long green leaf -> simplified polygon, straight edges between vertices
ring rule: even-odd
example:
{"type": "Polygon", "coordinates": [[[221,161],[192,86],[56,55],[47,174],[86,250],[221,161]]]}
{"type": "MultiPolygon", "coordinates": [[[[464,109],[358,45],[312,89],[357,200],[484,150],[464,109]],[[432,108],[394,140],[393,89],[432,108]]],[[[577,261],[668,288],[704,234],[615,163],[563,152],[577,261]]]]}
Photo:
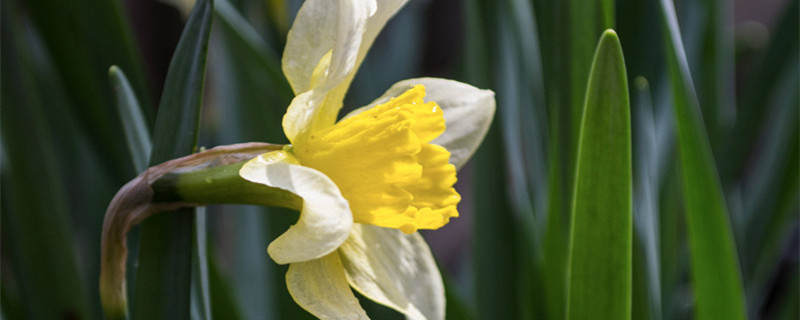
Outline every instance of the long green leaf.
{"type": "MultiPolygon", "coordinates": [[[[112,173],[118,184],[134,173],[125,147],[124,140],[119,130],[119,123],[115,108],[111,107],[114,103],[107,77],[108,68],[112,65],[119,65],[130,73],[133,87],[140,97],[144,97],[142,104],[146,106],[152,105],[144,83],[144,75],[134,43],[118,1],[100,1],[82,5],[56,0],[25,0],[28,15],[40,32],[57,70],[56,75],[65,87],[70,109],[80,123],[79,128],[104,156],[100,158],[101,164],[112,169],[112,173]]],[[[150,108],[145,108],[145,118],[152,118],[150,108]]]]}
{"type": "Polygon", "coordinates": [[[769,291],[780,266],[788,240],[794,232],[795,228],[792,222],[798,218],[793,203],[797,203],[800,178],[798,174],[800,159],[800,122],[798,111],[798,77],[796,60],[794,67],[785,71],[779,86],[770,102],[774,107],[772,119],[765,127],[762,146],[749,171],[749,176],[743,180],[748,183],[743,196],[746,238],[743,242],[744,248],[745,270],[744,277],[749,309],[760,311],[769,300],[769,291]]]}
{"type": "Polygon", "coordinates": [[[210,289],[209,271],[207,251],[207,242],[206,211],[206,207],[196,208],[195,223],[193,230],[192,280],[191,287],[191,311],[192,319],[197,320],[208,320],[212,319],[212,311],[210,289]]]}
{"type": "MultiPolygon", "coordinates": [[[[144,222],[141,231],[141,240],[133,316],[139,319],[188,319],[190,315],[190,291],[192,254],[193,210],[188,209],[175,212],[162,213],[144,222]]],[[[196,146],[205,72],[205,64],[212,18],[213,0],[202,0],[197,2],[189,18],[175,52],[168,72],[156,121],[150,165],[194,152],[196,146]]]]}
{"type": "Polygon", "coordinates": [[[225,45],[221,53],[221,61],[227,66],[221,76],[224,80],[220,81],[219,86],[221,88],[220,101],[226,108],[225,112],[230,115],[226,117],[225,127],[230,129],[221,135],[223,142],[231,143],[251,140],[266,141],[273,143],[282,143],[286,141],[280,124],[284,112],[294,95],[288,83],[281,72],[280,60],[255,31],[227,0],[222,0],[215,4],[215,15],[219,22],[217,30],[222,37],[225,45]]]}
{"type": "Polygon", "coordinates": [[[506,200],[507,196],[501,137],[497,121],[489,131],[484,142],[476,154],[474,164],[480,170],[475,170],[475,193],[474,240],[473,250],[476,277],[475,282],[478,319],[518,319],[517,271],[518,261],[517,237],[513,212],[506,200]]]}
{"type": "Polygon", "coordinates": [[[613,0],[593,1],[569,0],[569,24],[570,44],[569,48],[570,70],[569,78],[571,85],[569,90],[571,98],[570,108],[571,112],[572,148],[577,148],[577,144],[584,104],[584,96],[592,63],[596,40],[600,36],[604,29],[613,27],[613,0]]]}
{"type": "Polygon", "coordinates": [[[769,45],[761,56],[751,75],[742,87],[740,96],[738,100],[736,120],[728,138],[725,153],[726,161],[720,162],[720,172],[725,182],[732,177],[740,176],[758,137],[758,130],[764,125],[764,121],[769,112],[765,112],[764,104],[776,88],[780,87],[778,83],[781,79],[778,74],[791,68],[798,58],[799,41],[797,35],[797,27],[800,20],[800,1],[795,0],[787,2],[769,45]]]}
{"type": "MultiPolygon", "coordinates": [[[[70,224],[68,212],[68,199],[64,189],[55,145],[60,141],[55,139],[45,117],[48,105],[47,92],[35,71],[36,67],[30,42],[24,36],[20,16],[21,11],[14,2],[4,1],[2,5],[2,24],[0,42],[2,49],[2,83],[0,116],[2,167],[2,222],[0,231],[3,243],[3,280],[10,276],[17,288],[15,300],[19,301],[21,316],[32,319],[49,319],[72,318],[90,319],[95,315],[88,310],[86,290],[83,286],[75,249],[74,231],[70,224]]],[[[3,303],[8,302],[10,293],[3,288],[3,303]]]]}
{"type": "MultiPolygon", "coordinates": [[[[503,129],[498,121],[494,121],[483,143],[477,152],[473,163],[475,167],[475,213],[473,225],[473,259],[475,271],[475,291],[476,313],[478,319],[520,319],[518,283],[519,250],[517,226],[509,199],[510,195],[505,178],[506,166],[503,136],[503,129]]],[[[495,76],[489,68],[499,55],[493,32],[499,32],[498,25],[494,22],[497,17],[498,9],[495,2],[474,0],[467,2],[468,35],[468,56],[466,69],[471,83],[481,87],[490,87],[495,76]]],[[[498,100],[496,119],[503,119],[505,110],[504,104],[512,101],[498,100]]]]}
{"type": "MultiPolygon", "coordinates": [[[[527,70],[520,70],[521,52],[515,45],[518,41],[513,36],[511,21],[515,21],[508,17],[510,12],[515,12],[510,8],[500,8],[496,22],[499,30],[497,52],[500,62],[496,72],[497,98],[502,104],[503,112],[499,112],[498,122],[502,131],[502,140],[506,155],[505,160],[507,172],[521,173],[527,171],[536,173],[532,176],[539,177],[543,175],[543,164],[535,161],[526,163],[526,155],[524,151],[528,143],[535,144],[536,136],[526,141],[523,132],[523,128],[537,125],[529,123],[538,120],[524,117],[522,110],[533,109],[531,101],[527,99],[521,86],[527,70]]],[[[541,254],[541,247],[535,220],[530,180],[530,176],[519,174],[507,175],[509,205],[513,215],[516,231],[516,251],[516,285],[520,301],[518,308],[520,312],[518,317],[530,316],[542,306],[535,306],[534,290],[537,273],[535,266],[535,254],[541,254]]],[[[541,157],[541,152],[536,153],[541,157]]]]}
{"type": "Polygon", "coordinates": [[[630,319],[631,313],[632,204],[631,132],[628,87],[622,50],[616,33],[610,30],[604,33],[598,44],[588,83],[579,143],[574,197],[568,277],[567,319],[630,319]]]}
{"type": "Polygon", "coordinates": [[[548,180],[547,223],[544,235],[544,254],[543,277],[546,295],[548,318],[559,319],[564,317],[565,305],[568,234],[573,187],[578,134],[586,85],[596,41],[604,29],[613,26],[613,1],[566,1],[536,0],[535,3],[541,48],[548,122],[547,139],[548,180]]]}
{"type": "MultiPolygon", "coordinates": [[[[286,143],[281,124],[282,115],[293,97],[293,92],[281,72],[280,60],[268,46],[253,26],[247,23],[240,13],[226,1],[218,1],[214,10],[219,26],[215,30],[221,37],[225,46],[214,55],[224,67],[217,78],[220,82],[214,86],[220,88],[218,104],[226,106],[223,127],[229,128],[219,136],[224,143],[247,141],[267,141],[273,143],[286,143]]],[[[239,253],[231,260],[230,275],[232,296],[236,298],[238,310],[244,319],[302,319],[311,318],[310,314],[295,304],[285,286],[286,267],[277,265],[267,256],[264,250],[267,241],[278,236],[297,220],[296,212],[287,209],[250,206],[237,206],[224,209],[235,211],[235,219],[227,224],[234,235],[231,245],[239,253]]]]}
{"type": "MultiPolygon", "coordinates": [[[[137,98],[124,72],[118,66],[112,66],[109,70],[109,76],[116,95],[117,106],[123,126],[123,130],[128,146],[133,164],[137,172],[144,171],[147,167],[149,160],[152,147],[152,142],[146,121],[137,98]]],[[[129,252],[129,256],[138,256],[139,248],[139,229],[135,228],[128,236],[130,240],[129,252]]],[[[136,264],[132,261],[127,261],[127,267],[128,293],[135,292],[135,276],[136,264]]]]}
{"type": "Polygon", "coordinates": [[[217,265],[216,260],[217,260],[212,251],[210,249],[209,254],[209,286],[211,303],[213,307],[211,310],[212,314],[212,318],[221,319],[240,320],[242,317],[238,309],[232,296],[229,284],[223,276],[217,265]]]}
{"type": "Polygon", "coordinates": [[[634,267],[634,289],[637,287],[637,279],[642,281],[641,287],[646,288],[645,295],[633,294],[633,307],[636,311],[637,305],[646,306],[641,312],[649,318],[656,319],[662,319],[661,297],[659,225],[658,199],[660,186],[658,164],[658,141],[656,135],[656,126],[653,114],[652,100],[648,81],[642,77],[637,77],[634,81],[635,91],[633,109],[635,119],[633,129],[634,134],[635,178],[634,217],[635,235],[635,256],[640,255],[634,263],[635,267],[637,263],[641,268],[634,267]],[[636,277],[637,272],[643,276],[636,277]]]}
{"type": "Polygon", "coordinates": [[[146,170],[148,161],[149,161],[152,144],[148,127],[137,98],[124,72],[118,66],[112,66],[109,70],[109,75],[116,95],[117,105],[124,131],[125,136],[135,169],[139,172],[146,170]]]}
{"type": "Polygon", "coordinates": [[[686,306],[685,272],[688,267],[688,259],[685,254],[687,243],[683,229],[685,225],[685,217],[683,209],[681,183],[677,156],[671,156],[668,170],[669,174],[665,176],[660,195],[661,200],[658,209],[661,214],[659,221],[660,248],[661,294],[662,315],[664,319],[683,319],[691,316],[686,306]]]}
{"type": "Polygon", "coordinates": [[[743,319],[746,315],[740,270],[728,212],[706,132],[704,127],[697,97],[694,90],[673,4],[670,0],[660,0],[666,37],[666,55],[672,88],[674,109],[677,123],[683,182],[683,186],[687,218],[695,299],[695,310],[697,319],[743,319]]]}
{"type": "Polygon", "coordinates": [[[733,2],[725,0],[704,0],[696,2],[697,10],[708,14],[697,15],[702,24],[696,28],[700,33],[697,37],[698,56],[696,66],[695,80],[697,78],[699,99],[705,118],[705,124],[708,129],[712,141],[717,141],[724,137],[724,133],[720,129],[730,124],[735,112],[735,77],[734,40],[733,31],[734,19],[733,14],[734,6],[733,2]]]}

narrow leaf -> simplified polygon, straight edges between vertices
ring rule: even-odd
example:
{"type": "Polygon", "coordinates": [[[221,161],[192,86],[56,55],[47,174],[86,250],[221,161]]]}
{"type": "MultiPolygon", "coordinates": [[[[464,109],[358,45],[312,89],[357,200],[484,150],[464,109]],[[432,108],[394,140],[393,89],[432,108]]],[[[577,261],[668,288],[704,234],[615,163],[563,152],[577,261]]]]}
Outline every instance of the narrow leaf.
{"type": "Polygon", "coordinates": [[[765,110],[764,103],[770,99],[776,88],[780,88],[779,82],[784,79],[780,76],[775,76],[787,70],[792,70],[796,73],[796,69],[791,69],[798,59],[798,50],[799,46],[797,26],[800,19],[800,1],[787,1],[782,11],[783,15],[778,22],[770,42],[745,84],[741,86],[741,94],[738,100],[736,120],[728,138],[725,151],[726,161],[720,162],[720,172],[723,178],[739,176],[747,162],[758,137],[758,130],[764,125],[765,119],[770,112],[765,110]]]}
{"type": "Polygon", "coordinates": [[[597,47],[588,83],[579,143],[573,209],[568,286],[567,319],[631,319],[632,196],[631,137],[628,86],[621,46],[618,37],[611,29],[603,34],[597,47]]]}
{"type": "MultiPolygon", "coordinates": [[[[152,142],[146,121],[137,98],[127,79],[125,73],[118,66],[112,66],[109,70],[109,76],[116,96],[117,106],[123,127],[123,132],[125,136],[133,165],[137,173],[145,170],[148,166],[149,159],[152,146],[152,142]]],[[[133,257],[138,256],[139,248],[139,229],[137,228],[127,235],[130,239],[129,252],[129,256],[133,257]]],[[[135,276],[136,264],[129,260],[127,267],[128,293],[134,292],[135,288],[135,276]]]]}
{"type": "Polygon", "coordinates": [[[600,36],[604,29],[613,27],[613,1],[592,1],[570,0],[569,5],[569,64],[570,93],[571,99],[570,107],[572,152],[577,148],[578,135],[580,127],[585,92],[592,63],[593,52],[596,39],[600,36]]]}
{"type": "MultiPolygon", "coordinates": [[[[294,95],[281,71],[280,58],[256,30],[228,1],[218,1],[215,5],[216,31],[225,43],[212,57],[223,67],[215,79],[220,81],[213,86],[220,88],[217,103],[226,106],[222,127],[231,129],[220,133],[222,142],[229,143],[245,141],[268,141],[274,143],[286,143],[281,124],[282,116],[294,95]]],[[[254,206],[237,206],[225,209],[235,212],[233,221],[222,224],[229,226],[230,232],[234,234],[230,246],[239,252],[230,262],[230,281],[231,296],[236,298],[237,312],[245,319],[308,319],[313,317],[296,304],[286,289],[285,280],[286,266],[277,265],[267,257],[265,239],[272,239],[278,236],[298,220],[296,212],[281,208],[254,206]]],[[[215,302],[213,313],[218,313],[215,302]]]]}
{"type": "Polygon", "coordinates": [[[238,320],[243,318],[240,313],[237,307],[231,291],[229,283],[228,283],[217,265],[213,250],[209,250],[209,282],[210,300],[213,307],[211,310],[212,314],[212,318],[238,320]]]}
{"type": "Polygon", "coordinates": [[[673,4],[671,0],[660,0],[666,36],[666,55],[671,83],[681,159],[684,198],[686,210],[695,298],[695,311],[697,319],[744,319],[746,315],[740,270],[729,217],[707,134],[704,127],[697,97],[694,90],[673,4]]]}
{"type": "Polygon", "coordinates": [[[517,308],[517,273],[516,268],[518,261],[517,237],[513,212],[508,203],[504,167],[502,144],[499,125],[495,122],[475,156],[474,165],[480,170],[475,170],[475,206],[473,252],[475,267],[475,282],[478,319],[519,319],[517,308]]]}
{"type": "MultiPolygon", "coordinates": [[[[503,131],[499,121],[495,121],[473,160],[475,180],[474,200],[475,204],[473,228],[473,259],[475,271],[476,313],[478,319],[519,319],[519,293],[517,289],[519,257],[517,226],[515,222],[514,212],[509,202],[510,194],[505,176],[506,165],[503,131]]],[[[467,2],[466,7],[468,23],[468,56],[466,68],[470,82],[481,87],[491,86],[493,78],[490,67],[498,58],[499,53],[493,51],[497,46],[496,38],[491,38],[499,31],[496,23],[498,7],[495,2],[489,1],[472,0],[467,2]]],[[[498,99],[496,119],[504,118],[504,104],[511,102],[498,99]]]]}
{"type": "Polygon", "coordinates": [[[36,67],[30,42],[26,41],[17,3],[3,0],[0,43],[2,47],[2,71],[0,101],[0,128],[2,163],[2,200],[1,204],[2,218],[1,226],[3,258],[3,316],[12,318],[14,314],[6,314],[7,302],[12,298],[8,294],[7,282],[14,283],[18,288],[19,296],[13,297],[23,307],[18,309],[22,318],[38,319],[93,318],[88,307],[86,290],[83,286],[76,251],[74,232],[69,220],[68,201],[59,172],[60,168],[52,132],[46,120],[45,114],[48,103],[44,88],[34,71],[36,67]]]}
{"type": "MultiPolygon", "coordinates": [[[[145,87],[145,78],[133,38],[120,8],[122,1],[98,1],[88,5],[81,5],[55,0],[31,0],[24,3],[31,20],[40,32],[53,61],[57,77],[65,86],[71,112],[75,114],[80,124],[79,128],[89,140],[104,156],[100,159],[103,165],[112,169],[118,183],[133,174],[130,158],[124,145],[124,139],[118,132],[119,122],[115,109],[110,107],[114,101],[107,79],[108,68],[114,64],[119,65],[130,73],[132,86],[139,95],[145,99],[141,103],[146,106],[152,105],[145,87]]],[[[145,111],[146,118],[150,116],[148,107],[145,111]]]]}
{"type": "MultiPolygon", "coordinates": [[[[188,319],[190,315],[190,288],[191,278],[193,215],[194,210],[187,209],[176,212],[162,213],[142,223],[139,263],[133,313],[134,317],[141,319],[188,319]]],[[[193,152],[196,146],[205,72],[205,63],[212,18],[213,0],[200,0],[196,4],[187,22],[169,68],[156,121],[153,149],[150,160],[151,165],[193,152]]]]}
{"type": "Polygon", "coordinates": [[[125,74],[118,66],[112,66],[109,70],[109,75],[116,94],[117,106],[122,123],[125,136],[134,166],[137,172],[141,172],[146,170],[152,144],[148,127],[137,98],[127,79],[125,74]]]}
{"type": "Polygon", "coordinates": [[[642,287],[646,288],[646,295],[634,295],[633,300],[635,310],[637,299],[644,305],[648,306],[648,310],[641,310],[651,318],[662,319],[661,302],[661,291],[659,215],[658,207],[660,182],[658,165],[659,147],[656,135],[656,125],[653,113],[652,100],[648,81],[642,77],[637,77],[634,81],[636,92],[633,112],[635,116],[634,137],[635,174],[634,221],[637,248],[634,255],[641,255],[638,260],[641,267],[639,271],[643,276],[637,279],[643,280],[642,287]]]}
{"type": "Polygon", "coordinates": [[[195,222],[193,230],[193,258],[191,293],[192,299],[191,305],[192,319],[199,320],[208,320],[212,319],[212,313],[209,277],[208,257],[207,252],[206,207],[196,208],[195,222]]]}

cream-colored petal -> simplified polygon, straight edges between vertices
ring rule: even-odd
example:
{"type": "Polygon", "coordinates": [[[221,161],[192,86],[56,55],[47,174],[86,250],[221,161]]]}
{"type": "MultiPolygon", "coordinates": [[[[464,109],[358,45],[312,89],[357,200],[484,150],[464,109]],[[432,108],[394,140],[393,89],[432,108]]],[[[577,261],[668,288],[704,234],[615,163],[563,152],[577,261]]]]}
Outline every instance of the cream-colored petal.
{"type": "Polygon", "coordinates": [[[293,145],[299,145],[304,143],[301,136],[305,133],[315,130],[312,127],[314,118],[322,108],[322,105],[325,101],[329,91],[312,89],[296,96],[290,104],[282,120],[282,125],[286,136],[293,145]]]}
{"type": "Polygon", "coordinates": [[[376,302],[387,306],[405,314],[408,319],[444,319],[445,311],[445,299],[442,279],[430,250],[423,238],[417,233],[407,235],[398,230],[369,225],[355,224],[349,237],[339,250],[347,277],[351,286],[364,296],[376,302]]]}
{"type": "Polygon", "coordinates": [[[353,74],[363,60],[375,39],[387,22],[408,0],[307,0],[301,7],[288,34],[282,62],[284,72],[296,94],[310,90],[312,86],[312,73],[321,60],[328,52],[332,53],[327,75],[330,79],[325,82],[336,86],[345,76],[353,74]]]}
{"type": "Polygon", "coordinates": [[[442,135],[435,139],[432,143],[443,146],[451,152],[450,162],[460,169],[474,153],[484,138],[494,117],[495,107],[494,91],[479,89],[467,84],[452,80],[436,78],[416,78],[401,81],[395,84],[380,97],[368,105],[353,111],[347,117],[357,114],[376,105],[383,103],[407,90],[417,84],[425,85],[426,91],[425,102],[434,101],[442,107],[446,124],[446,130],[442,135]]]}
{"type": "Polygon", "coordinates": [[[307,0],[301,8],[288,37],[283,57],[283,69],[297,96],[291,103],[283,120],[283,126],[287,137],[294,144],[302,143],[304,134],[335,123],[342,105],[342,101],[358,68],[378,34],[389,19],[405,4],[406,0],[307,0]]]}
{"type": "Polygon", "coordinates": [[[287,36],[287,40],[282,59],[282,68],[296,94],[310,90],[313,86],[312,75],[323,57],[330,52],[332,55],[327,66],[321,66],[323,70],[321,78],[315,83],[329,89],[337,84],[354,70],[367,19],[375,10],[375,0],[307,0],[302,5],[287,36]]]}
{"type": "Polygon", "coordinates": [[[296,95],[283,118],[283,128],[288,139],[294,144],[302,144],[304,134],[334,123],[347,89],[336,89],[344,81],[351,78],[356,69],[357,57],[368,18],[375,10],[375,0],[308,0],[303,4],[287,37],[287,43],[283,54],[282,65],[284,72],[296,95]]]}
{"type": "Polygon", "coordinates": [[[247,162],[239,171],[239,175],[248,181],[286,190],[295,194],[303,199],[303,207],[297,222],[268,246],[268,253],[276,263],[282,264],[306,261],[319,258],[332,252],[346,240],[354,223],[348,203],[341,194],[335,183],[322,173],[313,169],[299,165],[294,157],[284,151],[273,151],[259,156],[247,162]]]}
{"type": "Polygon", "coordinates": [[[341,260],[338,253],[334,252],[321,258],[304,262],[290,264],[286,276],[287,288],[296,303],[315,316],[321,319],[369,319],[351,290],[346,279],[341,260]]]}

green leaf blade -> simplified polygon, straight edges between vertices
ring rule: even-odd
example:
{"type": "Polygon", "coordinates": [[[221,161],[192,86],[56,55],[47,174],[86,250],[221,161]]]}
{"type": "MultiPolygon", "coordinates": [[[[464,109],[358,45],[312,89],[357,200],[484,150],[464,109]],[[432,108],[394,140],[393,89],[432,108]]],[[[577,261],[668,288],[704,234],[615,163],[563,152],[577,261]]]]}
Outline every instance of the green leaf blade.
{"type": "MultiPolygon", "coordinates": [[[[143,285],[137,285],[134,300],[133,317],[140,319],[189,319],[190,313],[194,217],[192,209],[183,209],[175,212],[162,213],[144,222],[142,226],[139,261],[136,282],[143,285]]],[[[202,101],[206,59],[213,11],[213,0],[197,1],[188,20],[169,67],[153,135],[153,147],[150,159],[151,165],[189,154],[195,150],[197,141],[199,120],[202,101]]]]}
{"type": "MultiPolygon", "coordinates": [[[[115,114],[116,110],[109,107],[114,101],[107,79],[107,70],[112,65],[118,65],[128,71],[132,86],[139,95],[145,99],[141,101],[144,106],[151,106],[142,66],[131,32],[121,9],[122,3],[117,1],[100,1],[87,5],[76,6],[72,3],[54,0],[34,0],[25,2],[27,13],[47,46],[54,67],[57,71],[55,79],[63,83],[69,108],[94,147],[105,156],[100,159],[106,167],[114,172],[117,183],[121,182],[133,172],[129,156],[124,146],[124,138],[118,134],[119,121],[115,114]]],[[[145,108],[145,118],[151,118],[150,108],[145,108]]]]}
{"type": "Polygon", "coordinates": [[[109,70],[109,76],[116,94],[117,105],[124,131],[125,136],[134,166],[137,172],[144,171],[147,167],[148,160],[150,157],[150,151],[152,147],[152,143],[145,118],[137,98],[124,72],[118,66],[112,66],[109,70]]]}
{"type": "Polygon", "coordinates": [[[603,35],[598,45],[588,83],[578,151],[573,210],[568,286],[567,319],[629,319],[631,315],[632,185],[630,111],[627,80],[621,46],[615,32],[608,30],[603,35]]]}
{"type": "Polygon", "coordinates": [[[45,115],[53,104],[43,93],[48,87],[42,85],[41,75],[35,72],[36,64],[31,38],[24,37],[24,26],[19,21],[23,19],[18,2],[4,1],[1,5],[0,48],[2,46],[0,82],[0,156],[1,214],[0,233],[2,245],[2,303],[0,307],[3,318],[56,319],[72,318],[87,319],[94,318],[81,272],[74,228],[69,215],[68,192],[60,186],[66,185],[60,172],[63,168],[59,162],[57,143],[68,138],[56,136],[45,115]]]}
{"type": "Polygon", "coordinates": [[[695,299],[695,314],[697,319],[744,319],[746,315],[742,282],[732,229],[719,177],[716,170],[709,140],[703,122],[698,100],[692,83],[673,5],[670,0],[661,0],[661,5],[666,31],[666,55],[673,96],[674,109],[676,117],[688,230],[695,299]]]}

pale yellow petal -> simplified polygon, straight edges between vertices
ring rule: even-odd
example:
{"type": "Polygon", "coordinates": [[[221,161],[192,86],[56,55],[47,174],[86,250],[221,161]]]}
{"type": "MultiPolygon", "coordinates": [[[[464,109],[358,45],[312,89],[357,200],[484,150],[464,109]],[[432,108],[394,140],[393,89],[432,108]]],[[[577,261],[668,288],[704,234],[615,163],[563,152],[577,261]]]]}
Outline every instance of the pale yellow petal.
{"type": "Polygon", "coordinates": [[[354,223],[348,202],[344,199],[336,185],[330,178],[316,170],[296,164],[296,160],[286,151],[273,151],[259,156],[247,162],[238,172],[241,177],[252,182],[290,191],[303,199],[303,207],[297,222],[268,246],[268,254],[277,263],[282,264],[305,261],[319,258],[333,252],[348,236],[354,223]]]}
{"type": "Polygon", "coordinates": [[[369,319],[351,290],[346,279],[339,253],[335,252],[318,259],[291,264],[286,274],[287,289],[297,304],[315,316],[321,319],[369,319]]]}
{"type": "Polygon", "coordinates": [[[341,246],[339,250],[348,280],[352,287],[367,298],[405,314],[408,319],[425,319],[432,320],[445,319],[445,299],[442,279],[430,250],[422,237],[417,233],[407,235],[397,230],[368,225],[355,224],[348,240],[341,246]]]}
{"type": "Polygon", "coordinates": [[[356,70],[357,58],[368,17],[375,12],[375,0],[307,0],[301,7],[289,32],[282,60],[282,68],[294,91],[297,95],[288,108],[283,120],[284,133],[293,144],[302,143],[304,134],[321,126],[332,125],[340,108],[347,86],[339,86],[344,82],[349,82],[356,70]]]}
{"type": "Polygon", "coordinates": [[[374,12],[374,0],[307,0],[302,5],[287,36],[287,40],[282,59],[282,68],[294,91],[298,94],[312,89],[312,78],[315,68],[321,67],[325,70],[323,79],[316,83],[329,90],[354,71],[360,46],[369,15],[374,12]],[[325,66],[319,66],[321,60],[327,53],[331,54],[325,66]]]}
{"type": "Polygon", "coordinates": [[[308,133],[334,124],[342,105],[342,101],[357,70],[372,43],[388,20],[405,4],[406,0],[308,0],[302,6],[289,34],[283,57],[283,69],[297,96],[290,105],[283,120],[284,131],[291,142],[296,145],[304,142],[308,133]]]}

